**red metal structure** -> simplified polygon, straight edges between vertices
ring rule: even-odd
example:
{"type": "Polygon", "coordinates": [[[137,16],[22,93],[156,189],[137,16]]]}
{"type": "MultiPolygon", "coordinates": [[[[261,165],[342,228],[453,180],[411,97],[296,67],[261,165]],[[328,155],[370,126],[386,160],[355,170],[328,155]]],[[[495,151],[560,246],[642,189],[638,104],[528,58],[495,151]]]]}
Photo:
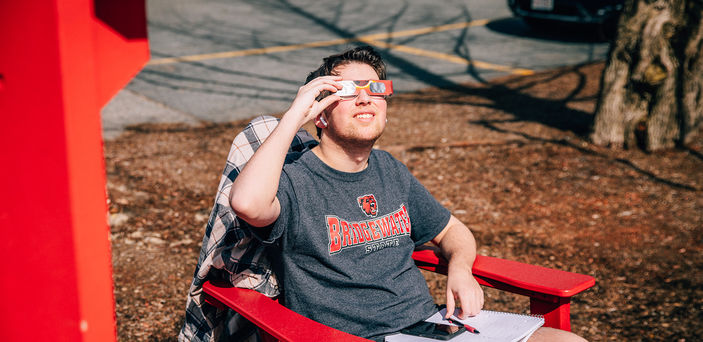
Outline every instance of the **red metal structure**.
{"type": "Polygon", "coordinates": [[[2,307],[0,311],[0,335],[3,341],[49,340],[56,341],[112,341],[116,340],[113,290],[101,131],[100,109],[149,59],[144,0],[22,0],[0,2],[0,114],[0,227],[2,231],[0,242],[2,307]]]}

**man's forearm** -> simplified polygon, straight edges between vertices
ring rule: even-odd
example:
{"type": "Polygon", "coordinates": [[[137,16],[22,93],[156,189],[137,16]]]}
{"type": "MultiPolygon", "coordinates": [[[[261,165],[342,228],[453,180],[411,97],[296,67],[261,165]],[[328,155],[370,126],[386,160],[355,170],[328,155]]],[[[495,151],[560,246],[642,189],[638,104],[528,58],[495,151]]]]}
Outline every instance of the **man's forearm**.
{"type": "Polygon", "coordinates": [[[262,227],[274,222],[280,213],[280,204],[276,198],[281,173],[290,144],[297,131],[307,122],[315,117],[332,103],[339,100],[339,96],[331,95],[319,101],[315,100],[322,90],[334,92],[342,87],[335,82],[342,79],[338,76],[322,76],[308,83],[300,88],[292,104],[277,126],[255,153],[233,183],[230,195],[230,204],[235,213],[251,225],[262,227]]]}
{"type": "Polygon", "coordinates": [[[449,267],[462,267],[471,271],[476,255],[476,243],[473,234],[466,226],[453,216],[452,216],[444,234],[441,234],[435,242],[439,247],[443,255],[449,262],[449,267]]]}
{"type": "Polygon", "coordinates": [[[278,215],[276,196],[283,165],[291,142],[299,128],[296,121],[288,120],[284,117],[274,130],[254,154],[234,181],[230,194],[230,203],[236,214],[250,224],[256,226],[264,226],[270,224],[278,215]]]}

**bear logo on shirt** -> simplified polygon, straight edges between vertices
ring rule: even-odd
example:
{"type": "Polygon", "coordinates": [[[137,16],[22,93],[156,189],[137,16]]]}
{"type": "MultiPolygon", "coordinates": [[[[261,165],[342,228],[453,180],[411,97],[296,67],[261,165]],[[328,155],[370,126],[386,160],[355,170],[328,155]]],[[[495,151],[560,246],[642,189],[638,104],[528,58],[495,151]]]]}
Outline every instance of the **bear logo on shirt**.
{"type": "Polygon", "coordinates": [[[378,212],[378,207],[377,202],[373,194],[367,194],[357,198],[358,204],[359,206],[366,215],[370,217],[375,217],[378,212]]]}

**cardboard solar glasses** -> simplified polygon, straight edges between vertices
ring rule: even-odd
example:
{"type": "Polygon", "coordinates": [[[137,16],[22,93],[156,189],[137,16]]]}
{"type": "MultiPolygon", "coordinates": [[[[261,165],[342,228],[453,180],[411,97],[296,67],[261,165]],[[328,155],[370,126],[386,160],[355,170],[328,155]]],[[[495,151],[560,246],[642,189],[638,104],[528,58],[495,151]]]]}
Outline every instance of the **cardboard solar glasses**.
{"type": "Polygon", "coordinates": [[[365,89],[370,96],[387,98],[389,96],[393,94],[392,81],[388,80],[344,80],[337,82],[342,85],[342,89],[338,90],[335,94],[339,96],[344,100],[356,98],[362,89],[365,89]]]}

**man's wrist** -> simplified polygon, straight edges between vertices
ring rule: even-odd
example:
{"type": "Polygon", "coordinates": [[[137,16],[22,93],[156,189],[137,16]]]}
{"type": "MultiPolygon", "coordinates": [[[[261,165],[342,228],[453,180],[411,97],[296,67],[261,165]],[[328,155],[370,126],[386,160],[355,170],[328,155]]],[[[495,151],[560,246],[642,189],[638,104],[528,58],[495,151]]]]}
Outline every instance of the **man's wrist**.
{"type": "Polygon", "coordinates": [[[450,260],[448,264],[448,272],[450,272],[454,270],[460,270],[468,272],[470,274],[472,274],[472,270],[473,264],[463,260],[459,261],[452,261],[450,260]]]}
{"type": "Polygon", "coordinates": [[[301,121],[298,117],[297,113],[294,113],[289,110],[284,114],[279,122],[279,126],[285,129],[290,133],[296,134],[299,129],[305,124],[305,120],[301,121]]]}

